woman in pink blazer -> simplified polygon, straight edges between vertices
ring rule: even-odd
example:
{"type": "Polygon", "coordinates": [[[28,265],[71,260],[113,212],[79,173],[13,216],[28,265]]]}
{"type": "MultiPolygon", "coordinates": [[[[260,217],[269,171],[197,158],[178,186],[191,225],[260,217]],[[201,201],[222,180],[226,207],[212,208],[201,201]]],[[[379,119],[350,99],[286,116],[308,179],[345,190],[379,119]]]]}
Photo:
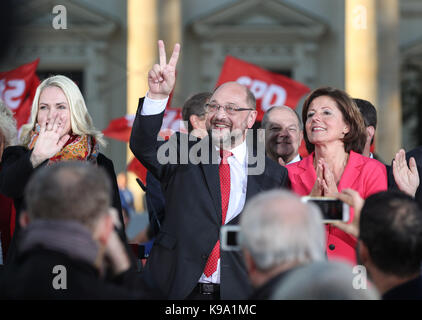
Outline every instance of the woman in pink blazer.
{"type": "MultiPolygon", "coordinates": [[[[379,161],[365,157],[361,155],[366,139],[366,131],[363,118],[359,110],[348,94],[343,91],[328,87],[315,89],[305,100],[302,113],[302,117],[305,128],[304,136],[309,156],[300,161],[287,166],[292,190],[300,195],[323,196],[333,196],[344,189],[349,188],[357,190],[363,199],[370,195],[387,189],[387,176],[385,166],[379,161]]],[[[356,264],[355,248],[357,243],[356,238],[331,225],[326,225],[327,241],[327,255],[329,259],[341,259],[356,264]]],[[[349,222],[353,222],[353,210],[349,222]]]]}

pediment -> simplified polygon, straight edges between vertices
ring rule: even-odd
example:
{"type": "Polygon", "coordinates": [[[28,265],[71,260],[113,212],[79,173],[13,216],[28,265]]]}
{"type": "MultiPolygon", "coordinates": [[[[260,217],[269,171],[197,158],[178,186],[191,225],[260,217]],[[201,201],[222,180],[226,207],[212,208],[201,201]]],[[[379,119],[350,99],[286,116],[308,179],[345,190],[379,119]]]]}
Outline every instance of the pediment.
{"type": "Polygon", "coordinates": [[[61,5],[66,8],[67,28],[66,30],[61,29],[60,32],[77,33],[87,35],[92,35],[96,37],[107,37],[117,29],[119,24],[114,18],[94,8],[88,6],[78,1],[62,0],[63,1],[49,0],[25,0],[18,3],[16,11],[20,22],[19,29],[26,33],[31,32],[50,32],[54,29],[52,25],[53,19],[58,14],[53,14],[53,8],[57,5],[61,5]]]}
{"type": "Polygon", "coordinates": [[[255,36],[274,34],[281,36],[297,36],[301,38],[319,38],[327,29],[327,25],[320,19],[290,4],[277,0],[241,0],[231,5],[223,7],[208,15],[195,20],[192,24],[194,32],[204,37],[228,37],[232,36],[236,37],[244,35],[255,36]]]}

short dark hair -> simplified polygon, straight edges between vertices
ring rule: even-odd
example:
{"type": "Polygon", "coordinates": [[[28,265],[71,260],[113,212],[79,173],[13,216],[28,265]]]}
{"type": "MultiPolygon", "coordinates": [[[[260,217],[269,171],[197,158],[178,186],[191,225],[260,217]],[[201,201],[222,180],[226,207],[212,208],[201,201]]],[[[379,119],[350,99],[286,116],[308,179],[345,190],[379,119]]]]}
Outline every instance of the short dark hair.
{"type": "Polygon", "coordinates": [[[184,104],[182,110],[182,117],[184,121],[188,123],[188,132],[190,132],[194,129],[190,121],[190,116],[195,115],[199,117],[206,115],[206,107],[205,105],[210,97],[213,95],[209,92],[202,92],[194,95],[187,99],[184,104]]]}
{"type": "Polygon", "coordinates": [[[362,115],[365,123],[365,127],[372,126],[376,129],[377,123],[377,112],[375,108],[372,103],[366,100],[354,98],[353,100],[361,112],[362,115]]]}
{"type": "MultiPolygon", "coordinates": [[[[309,94],[304,103],[302,113],[302,119],[303,125],[306,125],[308,110],[311,103],[315,98],[322,96],[327,96],[333,99],[336,103],[338,108],[342,114],[344,121],[350,126],[350,131],[344,136],[343,140],[345,151],[348,153],[352,150],[358,153],[362,153],[366,142],[366,130],[362,114],[361,113],[356,105],[347,93],[339,89],[328,87],[323,87],[314,90],[309,94]]],[[[315,147],[308,139],[306,130],[304,130],[304,138],[308,152],[310,153],[314,151],[315,147]]]]}
{"type": "Polygon", "coordinates": [[[411,197],[399,191],[385,191],[369,196],[366,200],[362,209],[360,224],[360,233],[359,237],[367,247],[374,264],[383,272],[403,277],[412,275],[420,271],[422,259],[422,212],[415,200],[411,197]]]}
{"type": "Polygon", "coordinates": [[[104,169],[87,162],[75,161],[68,161],[54,164],[50,166],[46,166],[36,171],[28,183],[25,190],[25,200],[28,210],[28,214],[31,219],[64,220],[70,220],[79,222],[91,229],[99,217],[108,211],[111,201],[111,183],[104,169]]]}

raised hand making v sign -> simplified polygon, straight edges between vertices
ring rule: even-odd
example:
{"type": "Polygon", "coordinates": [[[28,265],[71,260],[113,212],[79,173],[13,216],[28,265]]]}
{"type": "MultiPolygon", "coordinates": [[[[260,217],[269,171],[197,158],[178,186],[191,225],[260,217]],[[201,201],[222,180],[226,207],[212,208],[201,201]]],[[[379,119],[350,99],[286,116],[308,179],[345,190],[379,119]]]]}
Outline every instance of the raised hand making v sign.
{"type": "Polygon", "coordinates": [[[158,41],[159,54],[159,58],[160,64],[155,64],[149,72],[148,75],[148,79],[149,91],[147,95],[150,99],[160,100],[165,99],[169,96],[175,85],[175,79],[176,67],[179,56],[180,46],[177,42],[174,47],[173,52],[170,59],[167,65],[167,61],[164,42],[161,40],[158,41]]]}

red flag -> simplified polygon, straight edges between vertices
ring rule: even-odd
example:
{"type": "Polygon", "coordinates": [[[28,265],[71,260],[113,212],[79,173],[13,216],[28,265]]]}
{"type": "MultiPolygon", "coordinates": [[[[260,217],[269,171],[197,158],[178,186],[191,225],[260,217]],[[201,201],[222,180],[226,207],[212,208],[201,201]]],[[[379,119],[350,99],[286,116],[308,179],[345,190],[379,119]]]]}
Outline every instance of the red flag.
{"type": "Polygon", "coordinates": [[[111,138],[121,141],[125,142],[129,142],[130,135],[132,127],[133,122],[135,117],[134,115],[126,115],[126,116],[112,120],[106,129],[102,131],[105,136],[111,138]]]}
{"type": "Polygon", "coordinates": [[[224,63],[220,76],[217,82],[216,86],[229,81],[236,81],[247,86],[255,96],[257,103],[257,121],[261,121],[264,113],[272,106],[277,105],[286,105],[294,109],[298,102],[303,95],[311,90],[304,85],[285,76],[265,70],[257,66],[231,56],[227,56],[224,63]]]}
{"type": "Polygon", "coordinates": [[[29,120],[32,102],[37,88],[40,82],[35,72],[40,59],[38,59],[30,63],[21,66],[13,70],[4,72],[0,72],[0,97],[10,109],[14,112],[14,116],[17,121],[17,125],[18,129],[29,120]]]}
{"type": "Polygon", "coordinates": [[[147,185],[146,180],[147,170],[139,161],[135,156],[130,162],[127,167],[127,171],[131,171],[132,172],[141,180],[144,185],[147,185]]]}
{"type": "MultiPolygon", "coordinates": [[[[126,116],[112,120],[109,124],[107,128],[102,131],[105,136],[114,139],[125,142],[129,142],[130,136],[135,115],[126,115],[126,116]]],[[[182,108],[173,108],[167,107],[164,114],[163,123],[159,135],[166,140],[176,131],[187,132],[182,121],[182,108]]],[[[141,180],[144,185],[146,185],[146,177],[147,169],[134,157],[127,166],[127,171],[130,171],[136,174],[141,180]]]]}
{"type": "MultiPolygon", "coordinates": [[[[102,131],[104,136],[125,142],[129,142],[130,136],[135,115],[126,115],[126,116],[115,119],[110,122],[107,128],[102,131]]],[[[176,131],[187,132],[183,124],[182,119],[182,110],[179,108],[166,108],[164,115],[163,122],[159,135],[165,138],[168,137],[176,131]]]]}

